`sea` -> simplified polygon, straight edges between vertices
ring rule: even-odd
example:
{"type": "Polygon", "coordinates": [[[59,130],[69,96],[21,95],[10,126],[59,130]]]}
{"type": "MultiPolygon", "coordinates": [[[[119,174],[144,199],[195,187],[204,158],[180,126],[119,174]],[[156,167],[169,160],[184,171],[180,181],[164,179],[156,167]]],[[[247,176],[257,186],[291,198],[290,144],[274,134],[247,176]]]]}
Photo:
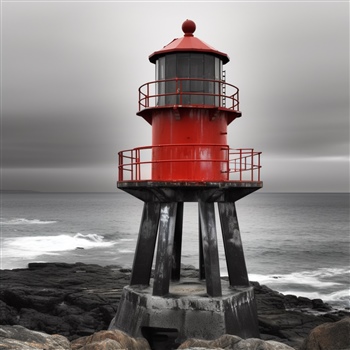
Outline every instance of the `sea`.
{"type": "MultiPolygon", "coordinates": [[[[349,193],[274,193],[256,192],[236,202],[237,211],[245,258],[250,281],[256,281],[284,294],[288,294],[315,299],[321,299],[337,309],[350,309],[350,256],[349,193]]],[[[1,232],[0,269],[26,268],[29,262],[58,262],[73,263],[77,262],[98,264],[104,266],[114,265],[131,269],[135,250],[143,206],[143,202],[124,192],[118,190],[114,193],[61,193],[9,192],[1,193],[1,232]]],[[[194,203],[184,203],[182,263],[198,268],[199,255],[198,248],[198,205],[194,203]]],[[[227,275],[225,255],[222,242],[220,225],[217,212],[216,217],[221,276],[227,275]]]]}

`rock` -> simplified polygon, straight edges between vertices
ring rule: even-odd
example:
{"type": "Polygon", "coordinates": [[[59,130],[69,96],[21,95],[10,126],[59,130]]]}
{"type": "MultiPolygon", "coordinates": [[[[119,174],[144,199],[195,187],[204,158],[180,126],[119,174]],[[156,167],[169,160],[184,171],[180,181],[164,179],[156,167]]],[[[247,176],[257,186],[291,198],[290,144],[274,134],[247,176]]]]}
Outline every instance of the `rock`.
{"type": "MultiPolygon", "coordinates": [[[[184,350],[205,350],[209,348],[207,347],[200,347],[194,346],[196,347],[192,347],[181,349],[184,350]]],[[[211,347],[208,349],[215,350],[225,350],[222,348],[215,348],[211,347]]]]}
{"type": "MultiPolygon", "coordinates": [[[[103,267],[98,265],[77,263],[73,264],[59,263],[30,263],[27,269],[1,270],[0,277],[1,281],[0,298],[0,324],[9,325],[20,325],[26,328],[50,334],[61,334],[71,341],[81,337],[85,337],[107,329],[117,310],[123,287],[129,284],[131,270],[113,266],[107,266],[103,267]]],[[[272,341],[280,342],[295,348],[299,348],[312,329],[322,324],[336,322],[345,317],[350,316],[350,312],[333,310],[319,299],[312,300],[289,295],[284,295],[258,283],[253,282],[257,304],[260,335],[265,342],[272,341]]],[[[193,266],[183,265],[181,273],[182,277],[198,277],[198,271],[193,266]]],[[[112,347],[112,341],[105,341],[106,346],[112,347]]]]}
{"type": "Polygon", "coordinates": [[[107,329],[110,322],[117,310],[118,304],[123,287],[128,284],[129,274],[123,273],[115,266],[103,267],[97,265],[55,263],[30,263],[28,269],[2,270],[1,275],[0,306],[0,320],[2,324],[15,325],[21,325],[30,329],[41,331],[51,334],[61,334],[72,340],[80,336],[90,335],[99,330],[107,329]]]}
{"type": "Polygon", "coordinates": [[[0,326],[0,349],[23,350],[43,349],[44,350],[71,350],[70,341],[69,343],[68,339],[60,335],[50,335],[43,333],[35,331],[31,331],[21,326],[8,326],[0,326]]]}
{"type": "Polygon", "coordinates": [[[205,349],[214,349],[237,350],[294,350],[293,348],[285,344],[274,341],[264,341],[260,339],[251,338],[249,339],[243,339],[237,336],[227,334],[222,336],[215,340],[189,339],[180,345],[179,349],[185,350],[188,349],[196,349],[200,348],[205,349]]]}
{"type": "Polygon", "coordinates": [[[84,350],[117,349],[140,350],[151,350],[151,349],[146,339],[142,338],[133,338],[129,336],[125,333],[119,330],[109,330],[107,331],[101,331],[94,334],[90,336],[85,337],[74,340],[71,344],[73,350],[84,350]]]}
{"type": "Polygon", "coordinates": [[[300,350],[317,350],[321,349],[342,350],[346,350],[350,349],[350,317],[347,317],[335,323],[325,323],[313,329],[303,343],[300,350]]]}
{"type": "Polygon", "coordinates": [[[108,350],[125,349],[120,343],[114,340],[110,339],[106,339],[99,342],[94,342],[86,345],[79,349],[84,350],[108,350]]]}
{"type": "Polygon", "coordinates": [[[234,335],[233,335],[226,334],[224,335],[213,341],[212,340],[212,345],[216,347],[227,348],[231,346],[232,347],[243,339],[239,337],[234,335]]]}
{"type": "Polygon", "coordinates": [[[260,339],[251,338],[251,339],[242,340],[233,347],[232,350],[295,350],[295,349],[285,344],[279,342],[273,341],[264,341],[260,339]]]}
{"type": "Polygon", "coordinates": [[[338,321],[346,316],[350,314],[345,312],[330,313],[331,308],[319,299],[310,300],[306,298],[302,298],[290,295],[284,295],[273,290],[256,282],[253,282],[257,304],[259,327],[261,338],[264,340],[269,340],[281,342],[295,348],[299,349],[304,340],[312,329],[324,323],[338,321]],[[321,309],[323,312],[319,312],[321,309]]]}
{"type": "Polygon", "coordinates": [[[7,305],[4,301],[0,300],[0,324],[7,325],[11,325],[16,324],[17,321],[18,323],[18,313],[16,309],[12,307],[7,305]]]}
{"type": "Polygon", "coordinates": [[[204,348],[209,349],[207,348],[212,348],[210,342],[211,344],[211,341],[200,339],[188,339],[177,348],[180,349],[204,348]]]}

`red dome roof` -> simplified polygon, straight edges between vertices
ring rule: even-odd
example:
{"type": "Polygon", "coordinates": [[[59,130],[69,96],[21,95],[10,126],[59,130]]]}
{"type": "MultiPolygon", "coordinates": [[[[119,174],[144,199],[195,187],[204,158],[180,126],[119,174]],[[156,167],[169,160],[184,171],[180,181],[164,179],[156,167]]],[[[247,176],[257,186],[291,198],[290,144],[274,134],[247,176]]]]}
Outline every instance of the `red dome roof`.
{"type": "Polygon", "coordinates": [[[183,37],[175,39],[167,45],[162,49],[151,54],[149,57],[150,62],[155,63],[159,57],[169,53],[182,52],[200,52],[212,54],[220,58],[225,65],[229,60],[228,55],[217,50],[205,43],[199,39],[193,36],[196,26],[194,22],[190,20],[186,20],[182,25],[182,29],[184,33],[183,37]]]}

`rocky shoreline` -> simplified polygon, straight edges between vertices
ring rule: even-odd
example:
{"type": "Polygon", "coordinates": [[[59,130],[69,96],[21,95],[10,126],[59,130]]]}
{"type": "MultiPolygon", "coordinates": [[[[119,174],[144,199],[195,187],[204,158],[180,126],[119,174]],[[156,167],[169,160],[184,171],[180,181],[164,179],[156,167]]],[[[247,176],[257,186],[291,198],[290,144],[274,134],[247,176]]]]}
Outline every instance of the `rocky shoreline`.
{"type": "MultiPolygon", "coordinates": [[[[109,324],[117,310],[123,287],[129,284],[131,270],[113,266],[102,267],[98,265],[78,263],[74,264],[58,263],[30,263],[26,269],[0,270],[1,289],[0,294],[0,325],[19,325],[31,330],[62,335],[72,342],[78,338],[90,336],[97,332],[108,329],[109,324]]],[[[264,286],[252,281],[255,290],[261,339],[275,341],[288,345],[295,349],[301,349],[304,341],[312,329],[326,323],[334,323],[350,316],[350,312],[335,310],[319,299],[312,300],[290,295],[283,295],[264,286]]],[[[182,277],[197,277],[199,272],[190,266],[182,266],[182,277]]]]}

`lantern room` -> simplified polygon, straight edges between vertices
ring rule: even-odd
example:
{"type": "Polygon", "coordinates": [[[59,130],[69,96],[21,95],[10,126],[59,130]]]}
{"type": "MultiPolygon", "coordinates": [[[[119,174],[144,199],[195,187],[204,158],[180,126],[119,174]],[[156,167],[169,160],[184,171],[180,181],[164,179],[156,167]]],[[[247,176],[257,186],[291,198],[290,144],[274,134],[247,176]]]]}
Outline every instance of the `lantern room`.
{"type": "Polygon", "coordinates": [[[207,105],[220,106],[220,101],[219,97],[220,87],[219,80],[221,79],[222,71],[222,62],[219,58],[209,54],[203,53],[171,53],[161,57],[156,60],[156,80],[160,81],[157,85],[157,92],[160,96],[158,103],[159,106],[166,105],[176,105],[180,104],[187,105],[207,105]],[[178,94],[176,94],[176,78],[183,79],[181,102],[178,94]],[[186,94],[186,92],[191,92],[191,94],[186,94]]]}
{"type": "Polygon", "coordinates": [[[171,105],[195,105],[222,106],[221,90],[221,86],[220,82],[223,76],[223,64],[227,63],[229,59],[226,54],[220,52],[209,46],[193,35],[196,28],[195,23],[190,20],[186,20],[182,26],[184,37],[173,41],[163,49],[154,53],[149,57],[150,61],[156,65],[157,95],[159,93],[158,106],[171,105]],[[180,89],[182,92],[181,96],[177,93],[179,88],[176,83],[176,78],[182,81],[180,89]],[[190,95],[185,93],[190,91],[190,95]]]}

